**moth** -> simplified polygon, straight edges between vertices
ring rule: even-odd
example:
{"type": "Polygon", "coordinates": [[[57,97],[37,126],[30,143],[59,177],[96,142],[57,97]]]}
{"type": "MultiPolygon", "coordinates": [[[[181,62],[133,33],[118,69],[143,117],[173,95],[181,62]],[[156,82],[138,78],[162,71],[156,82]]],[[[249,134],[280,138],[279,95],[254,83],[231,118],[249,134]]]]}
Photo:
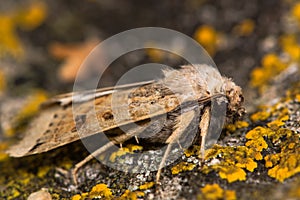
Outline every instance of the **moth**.
{"type": "MultiPolygon", "coordinates": [[[[160,143],[168,146],[161,160],[160,166],[156,177],[157,183],[159,181],[161,170],[168,156],[171,146],[179,141],[181,137],[184,137],[193,119],[196,119],[198,126],[196,130],[198,136],[193,143],[201,144],[201,156],[203,157],[205,148],[206,138],[210,123],[210,117],[212,114],[211,106],[212,99],[226,104],[226,121],[231,121],[243,115],[245,110],[242,104],[244,100],[241,89],[230,79],[220,75],[217,69],[205,64],[183,65],[179,69],[169,69],[163,70],[164,78],[154,81],[148,81],[89,91],[78,92],[59,95],[42,104],[40,112],[36,118],[32,120],[27,129],[24,137],[18,144],[11,146],[7,152],[13,157],[21,157],[46,152],[78,140],[82,138],[104,133],[108,135],[109,141],[93,152],[83,160],[74,166],[72,173],[74,182],[77,183],[76,172],[84,165],[96,156],[105,152],[114,145],[121,145],[130,139],[135,138],[137,142],[142,143],[143,139],[140,140],[140,135],[145,128],[146,121],[150,119],[159,119],[160,116],[165,115],[166,119],[164,120],[160,129],[147,140],[153,143],[160,143]],[[111,134],[117,129],[134,123],[139,123],[123,133],[117,134],[111,134]]],[[[158,129],[155,124],[150,131],[158,129]]]]}

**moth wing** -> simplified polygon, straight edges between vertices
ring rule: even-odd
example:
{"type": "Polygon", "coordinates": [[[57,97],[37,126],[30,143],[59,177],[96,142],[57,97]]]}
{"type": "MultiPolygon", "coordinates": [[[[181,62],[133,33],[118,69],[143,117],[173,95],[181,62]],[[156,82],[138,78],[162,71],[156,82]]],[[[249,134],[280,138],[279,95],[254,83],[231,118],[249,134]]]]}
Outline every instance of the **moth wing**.
{"type": "MultiPolygon", "coordinates": [[[[98,97],[96,98],[85,99],[85,101],[78,101],[73,108],[71,103],[65,104],[67,98],[71,98],[69,94],[61,95],[55,97],[45,104],[39,114],[29,125],[25,132],[24,137],[19,143],[11,147],[7,152],[11,157],[19,157],[48,151],[80,139],[77,129],[80,128],[81,137],[87,137],[97,133],[113,129],[133,122],[147,119],[153,116],[157,116],[173,109],[179,104],[175,104],[166,111],[160,109],[152,110],[147,114],[143,114],[138,108],[135,112],[139,113],[133,120],[132,115],[128,116],[122,116],[128,107],[123,105],[124,103],[122,98],[116,98],[115,104],[120,106],[113,111],[118,117],[118,123],[115,123],[114,119],[107,119],[103,116],[107,111],[111,111],[112,94],[116,92],[110,88],[98,89],[97,94],[93,95],[98,97]]],[[[144,82],[128,85],[118,87],[118,92],[121,96],[128,95],[128,88],[133,88],[139,85],[144,85],[138,91],[146,89],[143,87],[145,87],[154,81],[149,82],[144,82]]],[[[160,100],[158,103],[163,104],[168,101],[166,95],[165,98],[160,100]]],[[[90,90],[87,94],[91,94],[90,90]]],[[[81,95],[78,92],[77,95],[81,95]]],[[[141,107],[146,107],[141,105],[141,107]]]]}
{"type": "Polygon", "coordinates": [[[87,101],[96,98],[107,95],[122,89],[122,90],[140,86],[150,84],[155,82],[155,80],[151,80],[149,81],[142,81],[142,82],[119,85],[111,87],[99,88],[100,89],[82,91],[78,92],[65,93],[65,94],[58,95],[50,99],[42,104],[42,107],[46,107],[56,103],[62,104],[60,105],[64,106],[70,104],[73,102],[77,102],[78,103],[87,101]]]}
{"type": "Polygon", "coordinates": [[[79,139],[78,133],[70,131],[70,127],[74,127],[74,122],[71,110],[72,109],[71,105],[65,108],[59,105],[53,105],[41,110],[39,114],[32,120],[25,131],[23,139],[13,146],[9,148],[7,152],[10,156],[15,157],[21,157],[27,155],[43,152],[47,151],[79,139]]]}
{"type": "MultiPolygon", "coordinates": [[[[20,157],[33,154],[45,152],[50,150],[89,136],[106,131],[135,122],[144,120],[170,112],[178,107],[180,104],[176,95],[160,84],[151,81],[119,86],[114,90],[111,88],[105,88],[97,90],[96,94],[90,91],[79,92],[72,96],[72,93],[56,96],[45,104],[39,114],[30,124],[25,133],[25,137],[17,144],[13,146],[7,151],[11,157],[20,157]],[[128,98],[129,94],[132,97],[128,98]]],[[[204,101],[209,101],[208,96],[204,101]]]]}

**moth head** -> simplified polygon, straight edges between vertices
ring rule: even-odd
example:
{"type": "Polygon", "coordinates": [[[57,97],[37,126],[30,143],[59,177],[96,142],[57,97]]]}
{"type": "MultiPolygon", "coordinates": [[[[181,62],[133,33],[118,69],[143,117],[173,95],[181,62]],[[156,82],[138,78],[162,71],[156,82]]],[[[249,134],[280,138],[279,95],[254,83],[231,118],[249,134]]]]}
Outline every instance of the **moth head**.
{"type": "Polygon", "coordinates": [[[232,120],[238,119],[238,118],[242,117],[245,113],[245,109],[243,106],[244,98],[242,92],[241,87],[237,86],[232,80],[225,77],[223,77],[224,81],[223,87],[223,91],[224,91],[228,101],[227,110],[227,116],[232,120]]]}

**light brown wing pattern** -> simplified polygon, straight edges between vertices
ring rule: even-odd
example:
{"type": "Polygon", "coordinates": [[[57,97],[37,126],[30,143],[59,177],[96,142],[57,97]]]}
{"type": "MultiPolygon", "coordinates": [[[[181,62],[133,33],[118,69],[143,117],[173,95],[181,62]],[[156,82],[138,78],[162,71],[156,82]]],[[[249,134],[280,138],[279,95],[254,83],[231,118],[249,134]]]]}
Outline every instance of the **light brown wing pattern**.
{"type": "Polygon", "coordinates": [[[30,124],[23,139],[16,145],[11,147],[7,152],[14,157],[19,157],[48,151],[52,149],[56,148],[75,141],[80,138],[77,131],[76,126],[81,129],[80,133],[85,137],[101,132],[113,129],[126,124],[143,120],[169,112],[179,106],[177,96],[160,84],[154,83],[136,88],[121,90],[114,94],[109,94],[97,97],[95,101],[91,100],[75,104],[74,111],[71,104],[62,106],[51,100],[47,107],[43,108],[40,113],[30,124]],[[96,119],[94,116],[94,104],[96,112],[96,119]],[[111,106],[112,98],[114,107],[111,106]],[[75,122],[73,119],[73,112],[74,116],[75,122]]]}

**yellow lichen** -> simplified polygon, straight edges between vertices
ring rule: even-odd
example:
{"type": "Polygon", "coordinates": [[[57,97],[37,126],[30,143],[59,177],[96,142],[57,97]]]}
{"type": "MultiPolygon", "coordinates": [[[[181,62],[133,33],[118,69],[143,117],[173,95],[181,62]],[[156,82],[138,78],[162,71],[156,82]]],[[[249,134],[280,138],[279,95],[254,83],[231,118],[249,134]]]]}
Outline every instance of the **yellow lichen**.
{"type": "Polygon", "coordinates": [[[268,135],[268,134],[273,131],[267,128],[264,128],[259,126],[259,127],[254,128],[254,129],[249,131],[246,135],[246,138],[249,139],[244,145],[252,149],[255,149],[255,151],[260,152],[264,149],[266,149],[268,148],[268,144],[267,143],[264,139],[263,137],[268,135]]]}
{"type": "Polygon", "coordinates": [[[98,184],[92,188],[90,192],[79,194],[74,195],[71,199],[74,200],[94,199],[104,199],[111,200],[109,199],[122,200],[136,200],[140,197],[144,197],[144,192],[140,191],[134,191],[126,190],[122,195],[118,197],[114,197],[112,194],[112,193],[108,187],[104,184],[98,184]]]}
{"type": "Polygon", "coordinates": [[[206,187],[201,188],[201,194],[196,198],[199,200],[203,199],[210,200],[216,200],[223,199],[230,200],[234,200],[236,199],[236,195],[235,191],[229,190],[224,190],[217,184],[208,184],[204,186],[206,187]]]}
{"type": "Polygon", "coordinates": [[[47,13],[47,8],[44,2],[40,1],[36,1],[32,3],[27,7],[21,8],[16,14],[15,19],[16,23],[22,28],[27,30],[31,30],[34,29],[39,26],[43,23],[46,17],[47,13]]]}
{"type": "Polygon", "coordinates": [[[246,19],[244,20],[239,24],[234,27],[233,30],[234,33],[240,36],[248,36],[252,34],[255,27],[255,22],[253,20],[249,19],[246,19]]]}
{"type": "Polygon", "coordinates": [[[163,57],[164,59],[164,52],[162,50],[150,48],[146,48],[146,52],[149,57],[151,60],[151,61],[155,62],[159,62],[162,61],[163,57]]]}
{"type": "Polygon", "coordinates": [[[232,133],[236,131],[236,126],[233,124],[227,124],[225,128],[227,128],[225,129],[232,133]]]}
{"type": "Polygon", "coordinates": [[[281,169],[278,165],[274,167],[268,171],[268,175],[271,177],[275,178],[280,181],[283,182],[283,180],[287,178],[288,176],[288,168],[286,167],[282,168],[281,169]]]}
{"type": "Polygon", "coordinates": [[[140,151],[144,148],[142,146],[129,144],[125,147],[123,147],[119,149],[111,154],[109,159],[110,159],[111,162],[115,162],[115,161],[117,157],[120,157],[127,154],[128,153],[132,154],[136,151],[140,151]]]}
{"type": "Polygon", "coordinates": [[[71,197],[71,200],[83,200],[88,198],[88,192],[84,192],[86,193],[77,194],[71,197]]]}
{"type": "Polygon", "coordinates": [[[15,31],[17,25],[16,25],[12,16],[8,15],[1,15],[0,13],[0,36],[1,34],[0,41],[0,58],[5,56],[7,55],[5,54],[14,56],[15,58],[19,58],[23,56],[23,48],[19,39],[15,31]]]}
{"type": "Polygon", "coordinates": [[[260,153],[261,158],[257,157],[257,152],[252,149],[245,146],[230,147],[226,147],[214,146],[210,151],[209,149],[206,159],[211,159],[219,157],[220,162],[211,166],[203,166],[202,171],[204,173],[208,173],[213,170],[218,172],[221,178],[225,179],[229,182],[240,181],[246,180],[246,172],[243,170],[246,169],[252,173],[257,167],[257,162],[253,161],[256,160],[263,159],[260,153]]]}
{"type": "Polygon", "coordinates": [[[74,200],[89,199],[112,199],[113,197],[111,190],[105,184],[101,183],[102,184],[98,184],[93,187],[90,192],[86,192],[81,194],[82,195],[78,194],[75,195],[70,199],[74,200]]]}
{"type": "Polygon", "coordinates": [[[276,54],[271,53],[264,56],[261,62],[262,64],[262,66],[253,70],[251,74],[251,80],[250,82],[251,86],[255,87],[260,89],[260,92],[264,91],[264,86],[266,86],[272,78],[279,74],[281,72],[285,69],[286,69],[288,65],[282,61],[281,60],[276,54]]]}
{"type": "Polygon", "coordinates": [[[292,14],[299,22],[300,25],[300,3],[298,3],[300,2],[296,3],[293,7],[291,11],[292,14]]]}
{"type": "Polygon", "coordinates": [[[232,190],[226,190],[225,193],[225,198],[223,199],[230,200],[236,200],[237,199],[236,194],[236,192],[232,190]]]}
{"type": "Polygon", "coordinates": [[[223,166],[220,170],[219,172],[219,176],[223,179],[225,179],[230,183],[237,181],[242,181],[246,180],[246,175],[245,171],[241,168],[236,166],[228,165],[230,166],[223,166]]]}
{"type": "Polygon", "coordinates": [[[225,126],[227,127],[225,127],[228,131],[232,133],[236,131],[238,129],[245,128],[249,126],[249,123],[245,121],[237,121],[233,124],[229,124],[225,126]]]}
{"type": "Polygon", "coordinates": [[[250,158],[241,158],[237,161],[239,162],[236,164],[237,167],[246,168],[248,171],[253,172],[255,168],[256,170],[257,166],[257,163],[250,158]]]}
{"type": "Polygon", "coordinates": [[[27,118],[32,116],[33,115],[39,110],[40,106],[40,104],[44,102],[47,98],[47,94],[43,91],[41,90],[37,90],[33,92],[29,100],[28,99],[28,103],[24,105],[23,110],[22,108],[18,114],[18,120],[22,120],[23,118],[27,118]]]}
{"type": "MultiPolygon", "coordinates": [[[[264,137],[266,138],[279,148],[278,153],[274,154],[269,154],[264,157],[265,163],[265,167],[270,168],[268,171],[268,175],[276,179],[281,182],[290,177],[300,172],[300,154],[299,150],[300,148],[300,144],[299,135],[288,129],[278,127],[276,128],[271,128],[257,127],[247,133],[246,138],[251,139],[252,143],[253,144],[260,140],[264,137]]],[[[256,147],[257,150],[262,150],[258,148],[260,147],[256,147]]],[[[284,116],[279,116],[283,119],[284,119],[284,116]]]]}
{"type": "Polygon", "coordinates": [[[272,167],[277,164],[280,158],[278,154],[268,154],[270,155],[266,155],[264,159],[265,161],[265,166],[268,168],[272,167]]]}
{"type": "Polygon", "coordinates": [[[60,164],[62,168],[67,169],[65,170],[70,170],[73,166],[74,165],[72,161],[73,160],[71,160],[68,158],[64,158],[64,160],[62,160],[60,164]]]}
{"type": "Polygon", "coordinates": [[[111,190],[108,188],[106,184],[97,184],[97,185],[93,187],[89,193],[89,198],[105,198],[109,199],[113,197],[112,194],[111,190]]]}
{"type": "Polygon", "coordinates": [[[148,182],[144,184],[139,186],[140,191],[141,190],[145,190],[150,188],[154,186],[156,184],[153,182],[148,182]]]}
{"type": "Polygon", "coordinates": [[[11,192],[12,195],[10,199],[15,199],[21,195],[20,191],[15,188],[13,188],[11,192]]]}
{"type": "Polygon", "coordinates": [[[12,10],[6,11],[6,14],[1,13],[0,16],[0,58],[8,55],[17,58],[23,58],[24,54],[23,47],[19,38],[16,30],[20,27],[27,30],[31,30],[35,28],[41,24],[44,20],[46,16],[46,7],[44,3],[40,1],[36,1],[31,4],[27,7],[22,7],[12,10]]]}
{"type": "Polygon", "coordinates": [[[217,45],[217,33],[215,29],[211,26],[207,25],[202,25],[204,26],[199,27],[196,31],[194,35],[194,37],[205,49],[209,54],[213,56],[215,54],[217,45]]]}
{"type": "Polygon", "coordinates": [[[110,159],[111,162],[115,162],[116,158],[119,157],[120,157],[127,154],[128,152],[129,154],[129,149],[125,147],[118,149],[117,151],[112,153],[109,159],[110,159]]]}
{"type": "Polygon", "coordinates": [[[267,126],[271,128],[279,127],[285,125],[285,121],[289,120],[289,116],[287,115],[285,116],[277,118],[279,119],[273,120],[273,121],[268,123],[267,126]]]}
{"type": "Polygon", "coordinates": [[[143,150],[143,146],[136,145],[132,144],[129,144],[126,146],[129,150],[129,152],[133,152],[131,153],[138,151],[142,151],[143,150]]]}
{"type": "Polygon", "coordinates": [[[13,121],[13,127],[6,127],[8,128],[4,130],[5,135],[8,137],[10,137],[15,134],[16,131],[19,131],[20,128],[23,128],[25,122],[25,124],[31,118],[39,111],[40,105],[43,102],[47,99],[47,95],[44,91],[40,90],[33,91],[31,95],[25,104],[12,121],[13,121]]]}
{"type": "Polygon", "coordinates": [[[260,126],[256,127],[253,129],[247,132],[246,136],[244,136],[248,139],[257,139],[264,136],[266,131],[266,129],[260,126]]]}
{"type": "Polygon", "coordinates": [[[139,196],[140,197],[143,197],[145,194],[143,192],[139,191],[135,191],[133,192],[129,190],[126,190],[120,197],[116,198],[113,199],[120,200],[137,200],[139,196]]]}
{"type": "Polygon", "coordinates": [[[250,140],[245,143],[245,146],[256,149],[256,150],[260,152],[261,151],[264,149],[265,149],[269,146],[268,145],[264,139],[262,138],[264,137],[260,137],[254,140],[250,140]]]}
{"type": "Polygon", "coordinates": [[[25,170],[20,170],[19,173],[23,175],[21,176],[20,176],[18,181],[23,185],[26,185],[35,177],[34,174],[26,172],[25,170]]]}
{"type": "Polygon", "coordinates": [[[259,121],[263,121],[269,118],[271,114],[270,112],[264,111],[259,111],[261,112],[257,112],[251,115],[250,118],[253,122],[259,121]]]}
{"type": "Polygon", "coordinates": [[[5,74],[4,73],[1,69],[0,72],[0,96],[4,90],[5,90],[6,86],[5,74]]]}
{"type": "Polygon", "coordinates": [[[261,153],[262,152],[260,152],[253,148],[249,148],[248,151],[248,153],[249,157],[250,157],[256,160],[262,160],[263,158],[263,157],[261,153]]]}
{"type": "Polygon", "coordinates": [[[236,127],[240,129],[241,128],[245,128],[249,126],[249,123],[245,121],[236,121],[235,124],[236,127]]]}
{"type": "Polygon", "coordinates": [[[6,151],[4,150],[7,150],[8,146],[8,144],[4,142],[1,142],[0,145],[0,161],[3,161],[7,159],[8,158],[8,154],[4,152],[6,151]]]}
{"type": "Polygon", "coordinates": [[[172,174],[178,174],[183,171],[189,171],[193,170],[196,165],[192,163],[182,162],[172,167],[171,172],[172,170],[172,174]]]}
{"type": "Polygon", "coordinates": [[[48,173],[51,168],[51,166],[41,166],[43,167],[39,167],[38,170],[37,176],[40,178],[42,178],[48,173]]]}
{"type": "Polygon", "coordinates": [[[217,184],[213,184],[211,185],[206,185],[205,187],[201,188],[201,190],[202,194],[206,197],[204,198],[211,199],[221,199],[223,196],[224,190],[217,184]]]}
{"type": "MultiPolygon", "coordinates": [[[[274,130],[276,131],[269,132],[268,137],[271,139],[272,143],[276,143],[281,142],[281,138],[292,138],[292,137],[294,134],[291,130],[283,128],[279,128],[279,129],[274,130]]],[[[283,145],[282,148],[285,148],[283,145]]]]}
{"type": "Polygon", "coordinates": [[[200,150],[200,146],[196,145],[194,145],[188,149],[184,151],[185,156],[188,157],[189,157],[193,155],[199,155],[200,150]]]}
{"type": "Polygon", "coordinates": [[[285,34],[280,37],[280,44],[283,51],[287,53],[290,57],[290,60],[293,61],[299,61],[300,59],[300,46],[297,40],[298,40],[296,34],[285,34]]]}
{"type": "Polygon", "coordinates": [[[81,200],[81,195],[77,194],[77,195],[72,196],[71,200],[81,200]]]}
{"type": "Polygon", "coordinates": [[[286,179],[300,172],[300,156],[299,151],[296,155],[296,153],[287,153],[283,154],[282,152],[279,156],[280,156],[280,160],[279,163],[268,171],[268,175],[271,177],[275,178],[279,181],[282,182],[286,179]]]}
{"type": "Polygon", "coordinates": [[[295,99],[298,101],[296,102],[300,102],[300,94],[297,94],[295,97],[295,99]]]}
{"type": "Polygon", "coordinates": [[[296,144],[297,143],[291,143],[289,144],[288,145],[289,150],[290,149],[294,149],[296,144]]]}
{"type": "MultiPolygon", "coordinates": [[[[265,142],[264,137],[268,138],[273,144],[279,144],[281,148],[281,152],[276,154],[269,154],[264,157],[265,163],[265,167],[272,168],[268,171],[268,175],[280,181],[284,180],[299,172],[300,168],[300,162],[297,161],[300,160],[300,156],[298,156],[299,152],[297,145],[299,145],[299,138],[297,135],[293,135],[293,132],[287,129],[280,128],[272,130],[271,128],[257,127],[246,134],[246,138],[251,140],[247,141],[245,145],[251,149],[252,153],[248,152],[249,155],[256,151],[260,152],[268,147],[267,143],[265,142]],[[281,141],[281,138],[287,138],[283,141],[281,141]]],[[[262,157],[260,154],[260,160],[262,157]]]]}

